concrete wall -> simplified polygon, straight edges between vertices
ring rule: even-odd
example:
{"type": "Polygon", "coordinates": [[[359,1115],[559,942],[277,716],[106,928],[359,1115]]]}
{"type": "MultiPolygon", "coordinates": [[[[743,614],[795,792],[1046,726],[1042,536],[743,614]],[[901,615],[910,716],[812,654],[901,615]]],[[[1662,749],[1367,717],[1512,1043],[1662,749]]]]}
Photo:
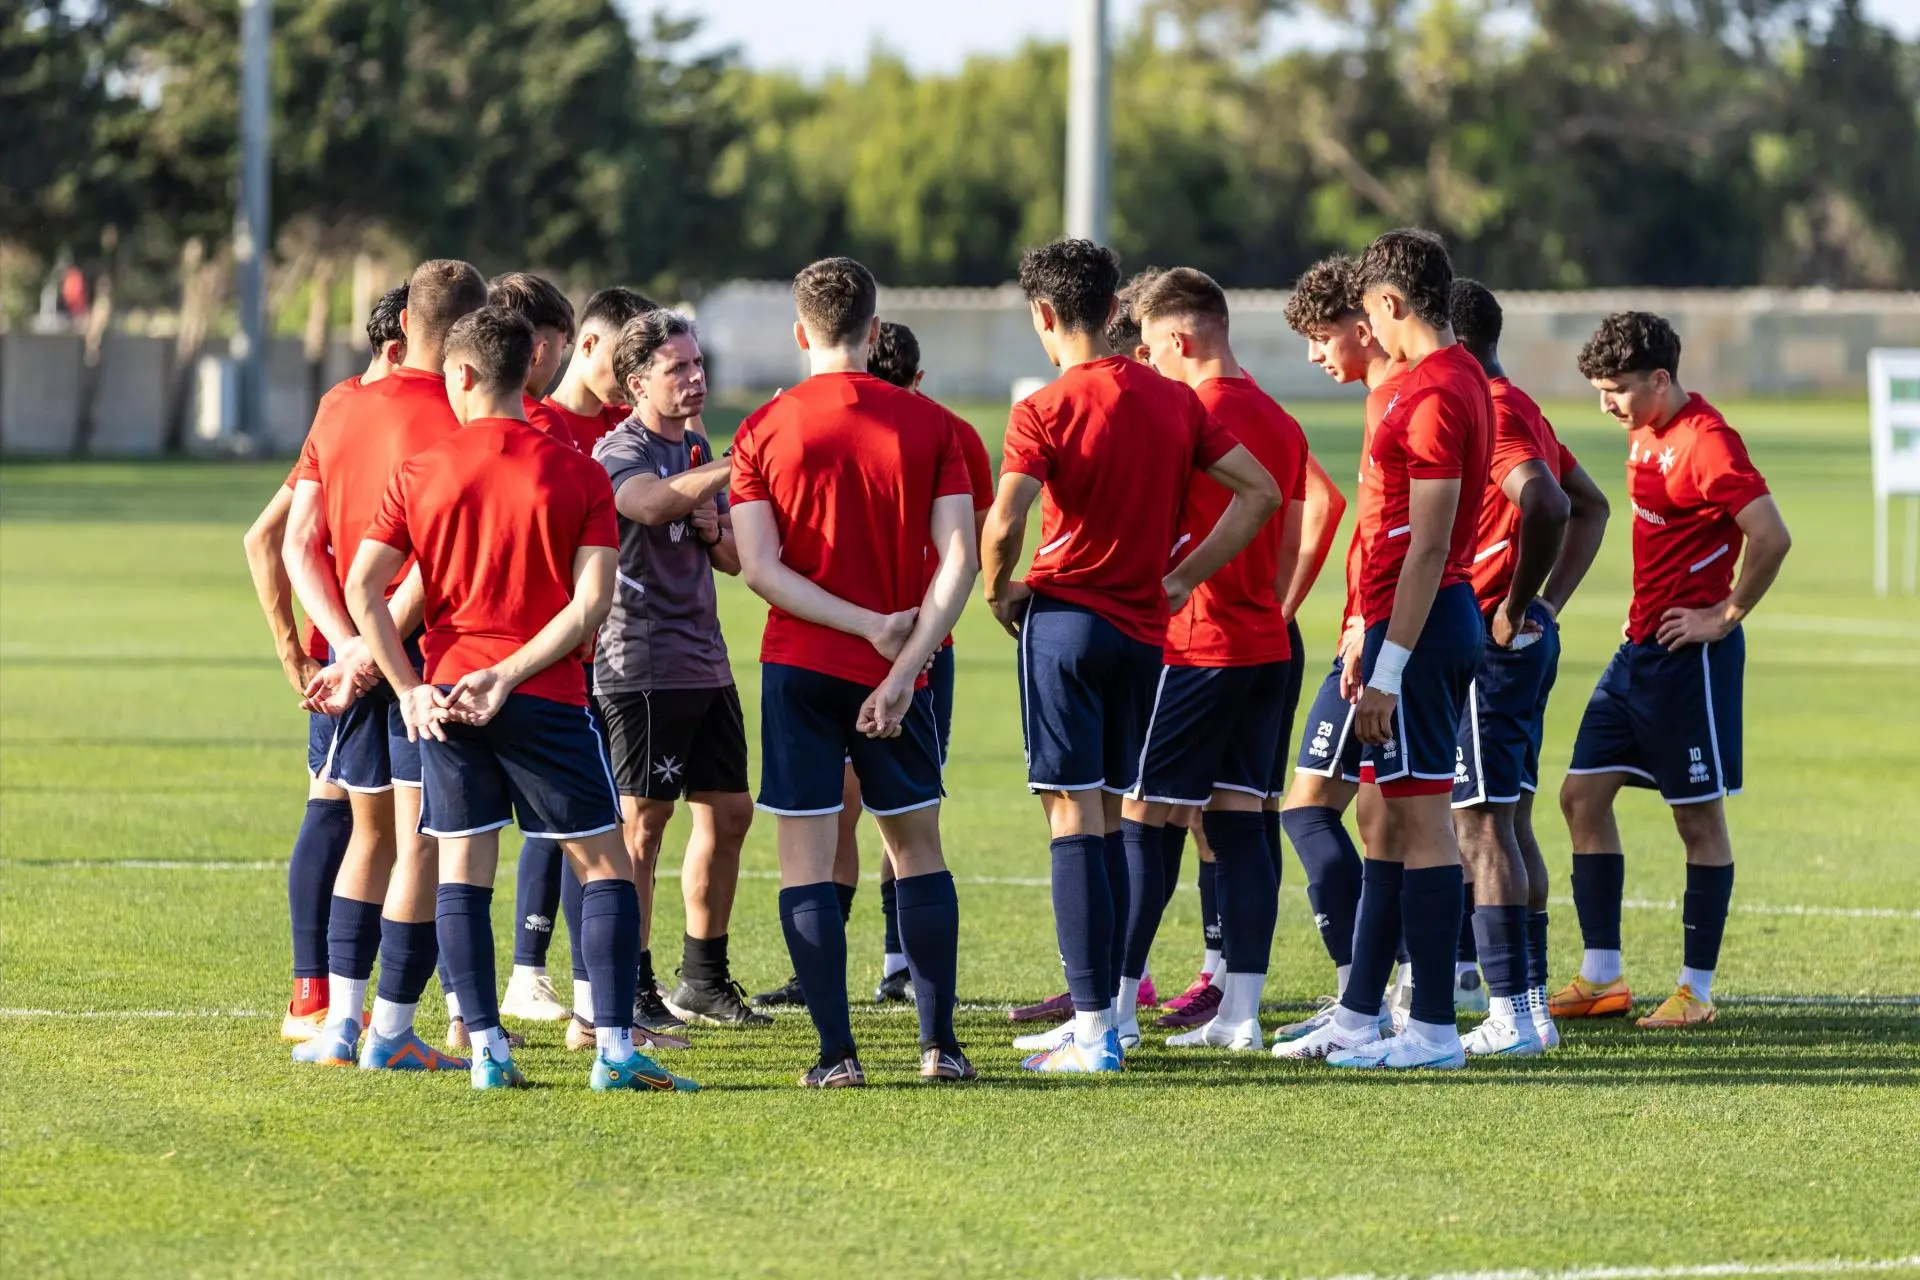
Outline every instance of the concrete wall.
{"type": "MultiPolygon", "coordinates": [[[[1865,394],[1866,353],[1875,346],[1920,347],[1920,295],[1746,290],[1502,294],[1506,320],[1502,359],[1517,380],[1540,397],[1584,397],[1591,391],[1574,366],[1578,350],[1605,314],[1622,309],[1653,310],[1671,319],[1684,339],[1683,381],[1721,397],[1786,393],[1865,394]]],[[[994,290],[885,290],[881,298],[881,315],[911,326],[920,341],[930,394],[954,400],[1003,398],[1018,376],[1051,376],[1018,290],[1010,287],[994,290]]],[[[716,289],[700,305],[701,334],[722,391],[769,390],[802,377],[803,364],[789,334],[794,314],[786,285],[739,283],[716,289]]],[[[1305,343],[1284,325],[1285,292],[1237,292],[1230,295],[1235,346],[1242,363],[1281,400],[1333,397],[1343,393],[1305,361],[1305,343]]]]}
{"type": "MultiPolygon", "coordinates": [[[[1605,313],[1630,308],[1653,310],[1671,318],[1684,340],[1683,381],[1719,397],[1796,393],[1865,394],[1866,352],[1875,347],[1920,347],[1920,295],[1750,290],[1505,294],[1506,333],[1501,355],[1517,381],[1541,398],[1581,398],[1591,393],[1574,364],[1578,349],[1605,313]]],[[[949,400],[1004,401],[1015,378],[1051,376],[1017,288],[985,290],[887,290],[881,296],[882,315],[911,325],[920,341],[930,394],[949,400]]],[[[0,453],[63,456],[71,453],[80,411],[82,345],[79,336],[0,332],[0,453]]],[[[805,368],[791,337],[793,313],[786,284],[741,282],[714,289],[699,307],[700,328],[719,390],[758,393],[795,383],[805,368]]],[[[145,456],[159,451],[173,372],[172,340],[113,333],[103,348],[91,453],[101,456],[145,456]]],[[[1283,322],[1284,292],[1237,292],[1230,295],[1235,345],[1243,364],[1282,401],[1358,394],[1336,387],[1305,361],[1305,345],[1283,322]]],[[[258,446],[277,455],[295,452],[310,422],[315,393],[298,340],[276,338],[269,350],[268,418],[258,446]]],[[[320,391],[364,367],[364,349],[357,341],[333,343],[323,361],[320,391]]],[[[216,406],[189,405],[189,423],[220,422],[216,406]]],[[[198,447],[213,447],[206,431],[190,432],[198,447]]],[[[216,387],[219,380],[195,377],[194,387],[216,387]]]]}

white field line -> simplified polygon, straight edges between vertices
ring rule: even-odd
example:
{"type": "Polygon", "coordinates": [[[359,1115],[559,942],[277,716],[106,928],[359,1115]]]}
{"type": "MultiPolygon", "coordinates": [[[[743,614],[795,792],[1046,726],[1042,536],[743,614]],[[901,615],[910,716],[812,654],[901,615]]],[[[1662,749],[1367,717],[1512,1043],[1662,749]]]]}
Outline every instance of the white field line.
{"type": "MultiPolygon", "coordinates": [[[[90,1009],[78,1010],[0,1007],[0,1019],[131,1019],[218,1020],[272,1018],[282,1015],[279,1009],[213,1008],[172,1010],[151,1009],[141,1010],[90,1009]]],[[[1920,995],[1858,996],[1815,995],[1761,995],[1722,997],[1717,1003],[1723,1006],[1856,1009],[1920,1007],[1920,995]]],[[[870,1006],[855,1002],[849,1010],[857,1018],[911,1015],[915,1012],[911,1003],[870,1006]]],[[[1003,1014],[1011,1007],[1007,1003],[961,1001],[955,1005],[959,1012],[1003,1014]]],[[[1266,1001],[1260,1006],[1263,1012],[1293,1011],[1311,1006],[1301,1001],[1266,1001]]],[[[1328,1280],[1359,1280],[1354,1277],[1332,1277],[1328,1280]]]]}
{"type": "Polygon", "coordinates": [[[1920,625],[1889,620],[1855,619],[1769,613],[1760,609],[1744,623],[1762,630],[1787,631],[1820,635],[1842,635],[1905,640],[1920,642],[1920,625]]]}
{"type": "MultiPolygon", "coordinates": [[[[41,862],[10,859],[0,861],[0,868],[31,868],[55,870],[113,870],[247,872],[285,871],[287,864],[279,861],[101,860],[68,860],[41,862]]],[[[1734,914],[1860,919],[1920,920],[1920,908],[1852,907],[1799,904],[1746,903],[1736,898],[1730,906],[1734,914]]],[[[1041,877],[955,875],[955,884],[991,887],[1048,888],[1051,880],[1041,877]]],[[[1623,899],[1623,909],[1676,912],[1681,904],[1676,899],[1623,899]]],[[[742,869],[741,878],[761,880],[779,879],[779,872],[766,869],[742,869]]],[[[1575,905],[1570,897],[1550,898],[1552,905],[1565,907],[1575,905]]],[[[678,876],[679,867],[661,867],[657,874],[662,877],[678,876]]],[[[1291,882],[1282,887],[1293,893],[1304,893],[1303,887],[1291,882]]],[[[1176,887],[1178,892],[1194,892],[1194,886],[1185,882],[1176,887]]],[[[868,883],[878,883],[876,872],[862,877],[868,883]]]]}
{"type": "Polygon", "coordinates": [[[1328,1277],[1324,1280],[1709,1280],[1720,1277],[1828,1275],[1878,1273],[1920,1270],[1920,1255],[1881,1259],[1831,1259],[1766,1262],[1729,1262],[1665,1266],[1594,1266],[1559,1269],[1530,1268],[1432,1273],[1423,1277],[1414,1273],[1351,1273],[1328,1277]]]}

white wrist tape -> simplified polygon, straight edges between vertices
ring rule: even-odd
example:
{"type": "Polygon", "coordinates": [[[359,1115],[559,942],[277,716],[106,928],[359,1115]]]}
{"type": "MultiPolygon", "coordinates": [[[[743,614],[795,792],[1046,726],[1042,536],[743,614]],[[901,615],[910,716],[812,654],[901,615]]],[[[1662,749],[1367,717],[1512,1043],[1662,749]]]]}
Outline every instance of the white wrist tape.
{"type": "Polygon", "coordinates": [[[1391,641],[1385,641],[1378,655],[1374,670],[1368,681],[1368,686],[1388,695],[1399,696],[1402,688],[1402,677],[1412,651],[1391,641]]]}

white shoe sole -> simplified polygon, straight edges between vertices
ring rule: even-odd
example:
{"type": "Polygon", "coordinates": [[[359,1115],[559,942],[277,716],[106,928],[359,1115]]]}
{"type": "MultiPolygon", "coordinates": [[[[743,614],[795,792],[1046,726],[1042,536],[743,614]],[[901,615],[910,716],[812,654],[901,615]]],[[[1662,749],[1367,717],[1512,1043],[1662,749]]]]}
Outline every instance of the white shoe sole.
{"type": "Polygon", "coordinates": [[[1011,1045],[1016,1049],[1029,1052],[1042,1051],[1049,1052],[1059,1047],[1070,1033],[1071,1023],[1046,1032],[1029,1034],[1014,1038],[1011,1045]]]}
{"type": "Polygon", "coordinates": [[[563,1004],[538,1001],[515,1002],[502,1002],[500,1009],[501,1016],[523,1021],[540,1022],[561,1022],[571,1018],[571,1011],[563,1004]]]}

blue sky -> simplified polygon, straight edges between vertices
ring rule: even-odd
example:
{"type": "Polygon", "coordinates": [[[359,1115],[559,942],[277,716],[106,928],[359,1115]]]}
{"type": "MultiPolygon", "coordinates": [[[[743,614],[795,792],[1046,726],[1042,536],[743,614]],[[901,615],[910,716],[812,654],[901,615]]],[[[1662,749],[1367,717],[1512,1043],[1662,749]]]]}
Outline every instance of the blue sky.
{"type": "MultiPolygon", "coordinates": [[[[1029,36],[1063,38],[1073,6],[1069,0],[665,0],[670,10],[703,14],[708,43],[739,43],[752,66],[791,68],[813,77],[832,69],[858,69],[872,45],[882,43],[905,57],[916,69],[945,71],[957,68],[969,53],[1008,51],[1029,36]]],[[[1316,43],[1327,40],[1331,29],[1319,18],[1304,16],[1270,23],[1269,38],[1277,44],[1316,43]]],[[[1920,0],[1865,0],[1868,11],[1910,37],[1920,35],[1920,0]]],[[[1133,22],[1146,0],[1108,0],[1116,24],[1133,22]]],[[[651,9],[662,0],[621,0],[629,10],[651,9]]]]}

